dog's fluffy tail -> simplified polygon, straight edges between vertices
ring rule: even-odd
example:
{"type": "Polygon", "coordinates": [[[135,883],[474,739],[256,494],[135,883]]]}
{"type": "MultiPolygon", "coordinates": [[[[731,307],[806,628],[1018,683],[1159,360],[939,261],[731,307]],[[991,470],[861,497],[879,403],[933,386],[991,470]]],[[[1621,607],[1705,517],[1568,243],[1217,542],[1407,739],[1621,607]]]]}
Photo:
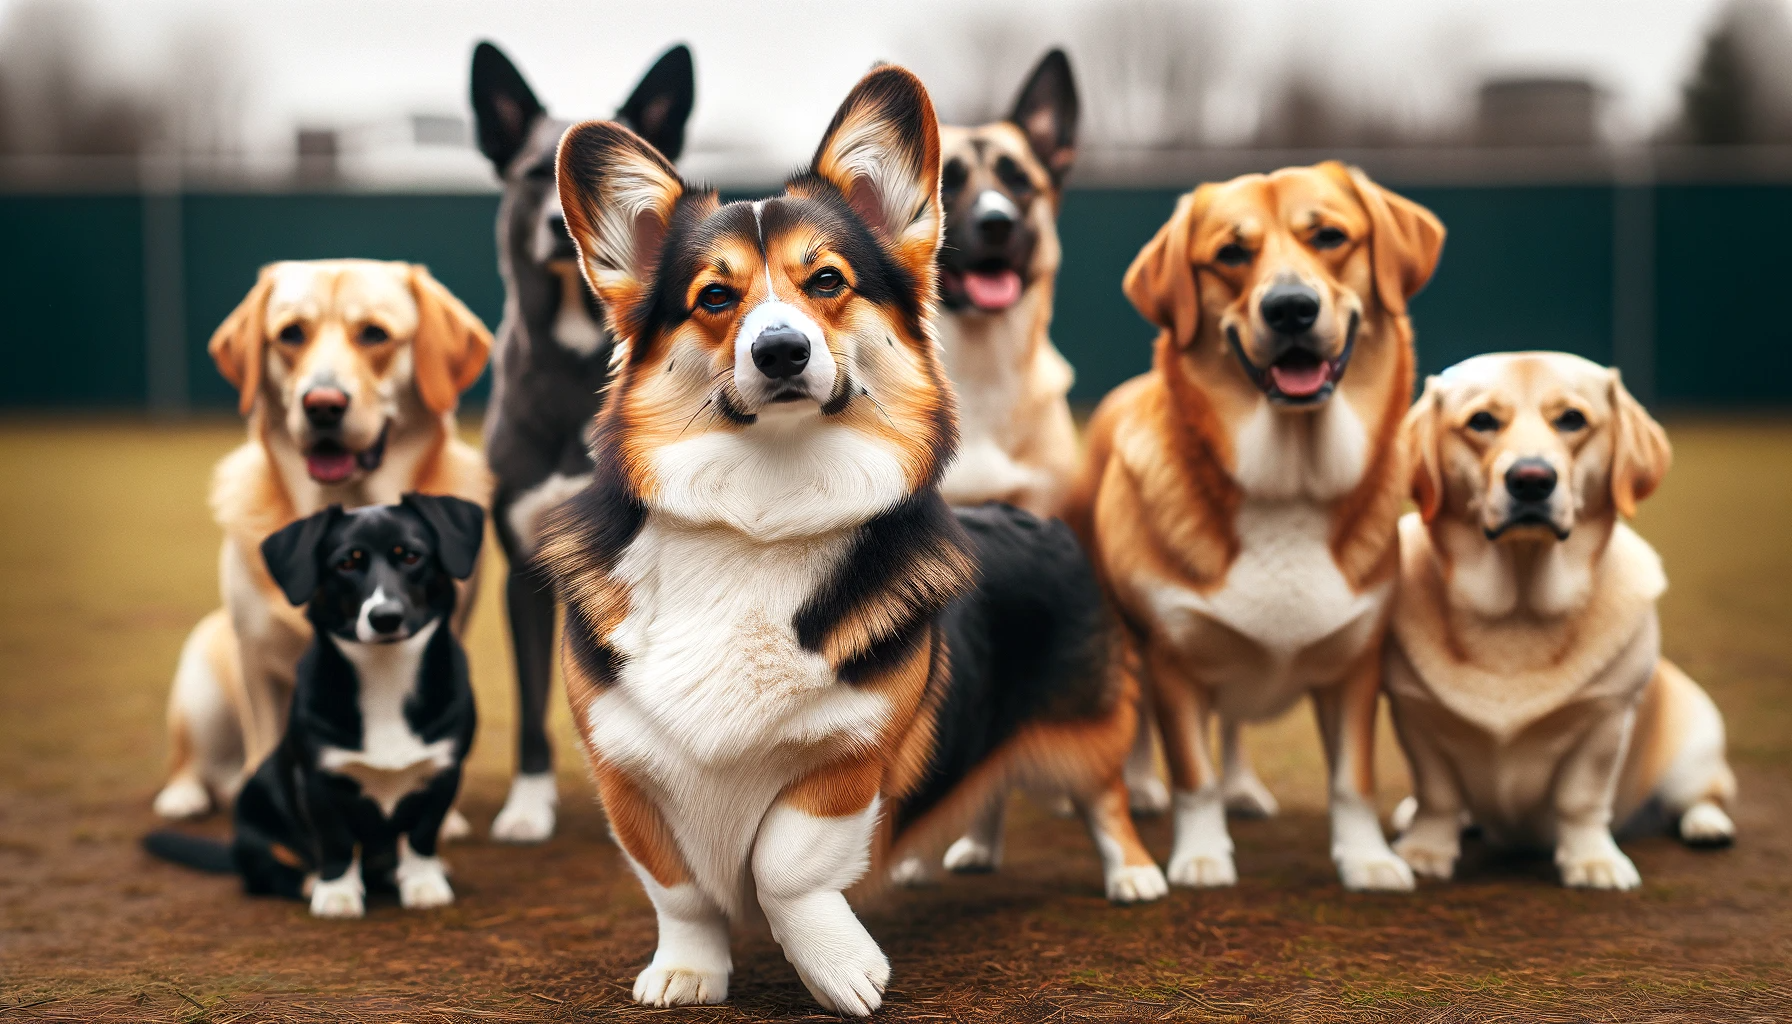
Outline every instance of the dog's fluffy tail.
{"type": "Polygon", "coordinates": [[[236,874],[237,869],[228,844],[171,830],[157,830],[145,836],[141,842],[145,850],[156,857],[187,867],[214,874],[236,874]]]}

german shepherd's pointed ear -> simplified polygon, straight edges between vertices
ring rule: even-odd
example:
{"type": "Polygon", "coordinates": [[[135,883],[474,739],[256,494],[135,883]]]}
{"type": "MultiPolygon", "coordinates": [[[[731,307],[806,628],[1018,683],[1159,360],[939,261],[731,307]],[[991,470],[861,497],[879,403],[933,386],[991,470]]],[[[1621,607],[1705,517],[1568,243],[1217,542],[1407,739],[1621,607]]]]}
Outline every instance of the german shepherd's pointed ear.
{"type": "Polygon", "coordinates": [[[274,283],[272,264],[262,267],[256,284],[216,330],[209,342],[208,351],[222,375],[239,392],[239,413],[247,416],[254,407],[261,385],[266,337],[266,305],[274,283]]]}
{"type": "Polygon", "coordinates": [[[558,189],[567,226],[579,256],[579,264],[588,284],[600,299],[612,333],[625,345],[635,338],[645,316],[663,245],[675,210],[687,187],[667,158],[627,127],[614,122],[588,121],[571,127],[561,139],[557,159],[558,189]]]}
{"type": "Polygon", "coordinates": [[[493,44],[483,41],[475,47],[472,62],[470,96],[475,113],[477,139],[481,151],[492,163],[501,178],[511,162],[524,146],[534,123],[545,111],[514,64],[493,44]]]}
{"type": "Polygon", "coordinates": [[[1396,316],[1405,316],[1408,301],[1426,285],[1437,266],[1445,238],[1445,229],[1437,217],[1427,209],[1374,183],[1358,168],[1332,163],[1324,165],[1335,174],[1343,172],[1369,214],[1371,225],[1371,255],[1376,291],[1384,309],[1396,316]]]}
{"type": "Polygon", "coordinates": [[[1618,512],[1626,518],[1634,517],[1637,503],[1652,494],[1660,484],[1671,464],[1672,449],[1664,430],[1624,386],[1619,370],[1610,369],[1610,399],[1613,411],[1613,450],[1611,466],[1611,498],[1618,512]]]}
{"type": "Polygon", "coordinates": [[[839,108],[818,148],[809,172],[835,186],[853,210],[931,295],[934,290],[934,267],[944,219],[939,199],[940,145],[937,118],[929,96],[919,79],[904,68],[887,65],[875,68],[857,84],[839,108]]]}
{"type": "Polygon", "coordinates": [[[262,556],[270,575],[293,606],[301,605],[311,600],[320,585],[318,547],[329,529],[342,514],[341,505],[332,505],[321,511],[289,524],[265,539],[261,545],[262,556]]]}
{"type": "Polygon", "coordinates": [[[672,162],[677,160],[683,148],[685,128],[694,104],[695,86],[692,53],[686,45],[678,44],[665,51],[645,74],[633,93],[617,112],[615,119],[627,125],[672,162]]]}
{"type": "Polygon", "coordinates": [[[1436,376],[1430,376],[1419,398],[1405,415],[1399,430],[1400,449],[1410,469],[1409,495],[1418,507],[1422,520],[1426,523],[1432,523],[1442,506],[1444,486],[1439,448],[1441,405],[1440,383],[1436,376]]]}
{"type": "Polygon", "coordinates": [[[1198,279],[1191,255],[1192,235],[1211,200],[1213,185],[1203,185],[1179,198],[1171,217],[1145,245],[1129,267],[1123,279],[1123,292],[1146,320],[1169,332],[1177,345],[1185,347],[1192,343],[1198,332],[1202,313],[1198,279]]]}
{"type": "Polygon", "coordinates": [[[1033,153],[1050,174],[1054,189],[1061,189],[1074,161],[1079,112],[1079,100],[1068,57],[1061,49],[1053,49],[1044,56],[1020,91],[1008,120],[1020,128],[1027,138],[1033,153]]]}
{"type": "Polygon", "coordinates": [[[437,542],[437,556],[444,568],[456,579],[468,579],[475,568],[484,530],[484,513],[480,506],[457,497],[426,495],[413,492],[404,494],[401,499],[402,504],[417,513],[426,523],[434,534],[437,542]]]}
{"type": "Polygon", "coordinates": [[[414,263],[410,268],[410,283],[419,318],[412,349],[415,381],[420,396],[431,411],[440,414],[452,411],[457,406],[459,396],[478,379],[488,361],[493,339],[482,321],[432,276],[426,267],[414,263]]]}

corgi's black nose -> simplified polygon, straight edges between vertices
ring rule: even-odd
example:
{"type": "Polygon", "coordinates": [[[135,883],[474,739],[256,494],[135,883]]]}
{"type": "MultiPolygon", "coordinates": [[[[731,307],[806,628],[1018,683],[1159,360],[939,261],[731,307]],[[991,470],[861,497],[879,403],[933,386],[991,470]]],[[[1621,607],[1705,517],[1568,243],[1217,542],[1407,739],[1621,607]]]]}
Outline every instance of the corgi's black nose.
{"type": "Polygon", "coordinates": [[[1312,328],[1319,316],[1321,305],[1318,293],[1304,284],[1292,283],[1279,283],[1269,289],[1260,303],[1260,311],[1264,321],[1272,330],[1280,334],[1300,334],[1312,328]]]}
{"type": "Polygon", "coordinates": [[[370,627],[379,634],[389,634],[398,630],[403,625],[403,614],[397,609],[382,609],[369,613],[368,620],[370,627]]]}
{"type": "Polygon", "coordinates": [[[809,342],[805,334],[786,325],[767,329],[751,345],[751,356],[755,366],[767,377],[775,380],[793,377],[802,373],[809,361],[810,351],[809,342]]]}
{"type": "Polygon", "coordinates": [[[339,388],[325,386],[312,388],[305,392],[301,400],[307,421],[315,428],[331,428],[340,424],[349,404],[349,397],[339,388]]]}
{"type": "Polygon", "coordinates": [[[1554,468],[1541,458],[1523,458],[1514,462],[1505,475],[1506,488],[1512,497],[1520,502],[1542,502],[1550,497],[1558,483],[1558,476],[1554,468]]]}

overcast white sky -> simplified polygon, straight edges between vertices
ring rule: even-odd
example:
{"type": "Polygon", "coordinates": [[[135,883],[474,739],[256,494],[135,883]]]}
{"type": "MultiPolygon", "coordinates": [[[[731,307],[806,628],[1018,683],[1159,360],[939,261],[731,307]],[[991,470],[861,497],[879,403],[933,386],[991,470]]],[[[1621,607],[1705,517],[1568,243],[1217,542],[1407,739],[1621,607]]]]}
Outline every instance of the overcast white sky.
{"type": "MultiPolygon", "coordinates": [[[[245,140],[257,148],[289,147],[297,123],[364,124],[412,112],[466,113],[468,59],[476,40],[495,40],[514,58],[550,109],[567,116],[602,116],[613,110],[654,55],[675,40],[690,43],[696,55],[699,97],[690,136],[693,149],[755,150],[790,166],[803,161],[838,100],[875,59],[913,65],[941,95],[944,114],[985,75],[1017,85],[1026,64],[1051,42],[1086,50],[1091,24],[1144,9],[1151,0],[904,0],[888,4],[840,0],[587,0],[578,4],[540,0],[51,0],[86,8],[93,47],[109,75],[138,86],[156,82],[215,54],[241,84],[245,140]],[[966,41],[967,18],[985,33],[966,41]]],[[[1721,0],[1191,0],[1212,40],[1194,59],[1212,64],[1207,120],[1216,132],[1246,130],[1263,78],[1291,65],[1317,69],[1327,81],[1394,101],[1421,114],[1466,101],[1475,83],[1488,74],[1534,72],[1586,74],[1609,90],[1611,130],[1623,136],[1650,130],[1676,110],[1679,89],[1721,0]]],[[[34,0],[0,0],[0,31],[18,9],[34,0]]],[[[1078,74],[1096,73],[1079,59],[1078,74]]]]}

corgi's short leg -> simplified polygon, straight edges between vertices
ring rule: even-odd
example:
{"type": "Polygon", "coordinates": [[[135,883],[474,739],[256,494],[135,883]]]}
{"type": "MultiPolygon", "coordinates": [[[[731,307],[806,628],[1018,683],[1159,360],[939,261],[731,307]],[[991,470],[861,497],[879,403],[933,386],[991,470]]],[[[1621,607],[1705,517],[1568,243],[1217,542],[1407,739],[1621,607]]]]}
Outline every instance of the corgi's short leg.
{"type": "Polygon", "coordinates": [[[752,855],[752,868],[759,901],[773,934],[806,987],[826,1010],[848,1016],[867,1016],[880,1006],[890,975],[888,960],[853,912],[842,893],[868,869],[870,846],[881,802],[874,795],[861,810],[834,816],[811,813],[798,801],[780,798],[763,820],[752,855]]]}
{"type": "Polygon", "coordinates": [[[1112,902],[1124,904],[1156,900],[1168,894],[1168,882],[1140,840],[1130,816],[1128,787],[1122,779],[1116,779],[1081,808],[1091,835],[1102,861],[1106,895],[1112,902]]]}

